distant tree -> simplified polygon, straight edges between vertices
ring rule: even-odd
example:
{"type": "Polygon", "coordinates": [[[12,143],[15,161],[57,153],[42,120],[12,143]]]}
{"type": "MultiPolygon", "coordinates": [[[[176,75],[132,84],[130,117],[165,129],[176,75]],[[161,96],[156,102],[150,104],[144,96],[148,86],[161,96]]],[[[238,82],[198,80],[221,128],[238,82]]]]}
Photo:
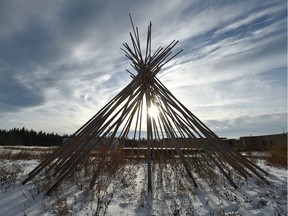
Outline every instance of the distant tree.
{"type": "Polygon", "coordinates": [[[29,130],[24,127],[20,129],[18,128],[14,128],[10,130],[1,130],[0,128],[0,145],[13,145],[38,146],[54,146],[61,145],[64,137],[68,137],[68,135],[61,136],[57,134],[51,133],[46,133],[41,130],[38,133],[33,130],[29,130]]]}

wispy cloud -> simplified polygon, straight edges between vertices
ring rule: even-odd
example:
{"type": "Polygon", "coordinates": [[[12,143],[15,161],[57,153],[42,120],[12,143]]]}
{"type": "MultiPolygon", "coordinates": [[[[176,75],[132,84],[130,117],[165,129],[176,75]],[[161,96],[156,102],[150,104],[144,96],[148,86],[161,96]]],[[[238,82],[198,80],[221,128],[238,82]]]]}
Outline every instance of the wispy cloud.
{"type": "MultiPolygon", "coordinates": [[[[247,1],[170,1],[153,1],[137,2],[130,0],[110,3],[97,1],[54,1],[42,2],[30,0],[24,3],[20,1],[1,1],[0,7],[0,128],[6,128],[26,126],[35,129],[67,133],[71,133],[84,123],[125,86],[132,80],[124,70],[129,67],[129,63],[120,48],[123,42],[129,42],[130,21],[127,14],[131,12],[135,23],[139,28],[141,38],[145,41],[147,25],[151,19],[153,24],[152,41],[154,50],[159,46],[165,46],[174,39],[181,40],[176,49],[185,49],[180,55],[159,73],[160,80],[193,112],[211,127],[232,122],[236,123],[229,130],[219,126],[216,132],[238,135],[249,133],[253,128],[248,127],[245,132],[246,123],[241,119],[248,118],[262,123],[260,116],[267,116],[271,118],[278,113],[286,113],[287,105],[287,6],[284,0],[265,2],[259,0],[247,1]],[[242,129],[237,132],[236,125],[242,129]]],[[[283,128],[283,119],[276,118],[271,125],[271,133],[276,128],[283,128]]],[[[255,130],[268,132],[269,125],[254,124],[255,130]]]]}

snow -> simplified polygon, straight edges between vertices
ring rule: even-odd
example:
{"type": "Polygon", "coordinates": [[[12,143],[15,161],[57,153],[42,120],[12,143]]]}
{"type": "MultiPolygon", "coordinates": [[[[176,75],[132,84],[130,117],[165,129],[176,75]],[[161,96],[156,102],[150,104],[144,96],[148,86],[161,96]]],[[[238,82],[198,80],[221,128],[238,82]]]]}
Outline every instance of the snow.
{"type": "Polygon", "coordinates": [[[147,194],[146,169],[145,163],[141,163],[131,162],[131,164],[127,164],[121,173],[116,173],[115,178],[102,179],[105,190],[99,191],[89,191],[82,189],[71,180],[66,180],[56,193],[50,196],[44,195],[45,189],[40,181],[35,180],[23,185],[21,183],[27,176],[27,174],[40,162],[37,160],[7,160],[1,159],[0,165],[7,167],[19,167],[21,168],[15,181],[8,184],[0,184],[0,203],[1,215],[9,216],[26,215],[45,215],[45,216],[66,214],[69,215],[94,215],[98,214],[115,215],[287,215],[287,170],[283,168],[278,168],[266,165],[264,160],[258,160],[257,164],[262,168],[269,173],[267,178],[270,182],[270,186],[255,179],[250,179],[247,181],[239,180],[237,183],[239,187],[238,189],[231,188],[223,177],[214,181],[222,181],[221,186],[214,185],[204,180],[200,181],[199,188],[194,188],[186,177],[181,166],[165,164],[154,164],[153,169],[153,194],[147,194]]]}

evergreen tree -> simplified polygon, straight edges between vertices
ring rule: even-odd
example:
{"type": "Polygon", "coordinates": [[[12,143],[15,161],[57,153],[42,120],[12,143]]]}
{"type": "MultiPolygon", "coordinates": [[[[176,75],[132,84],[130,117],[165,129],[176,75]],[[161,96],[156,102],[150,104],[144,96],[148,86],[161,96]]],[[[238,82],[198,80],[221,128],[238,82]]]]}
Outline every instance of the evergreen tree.
{"type": "Polygon", "coordinates": [[[41,130],[38,133],[33,130],[29,130],[24,127],[20,129],[18,128],[14,128],[10,130],[4,130],[0,129],[0,145],[14,145],[35,146],[54,146],[61,145],[64,137],[68,137],[68,135],[61,136],[57,134],[51,133],[46,133],[41,130]]]}

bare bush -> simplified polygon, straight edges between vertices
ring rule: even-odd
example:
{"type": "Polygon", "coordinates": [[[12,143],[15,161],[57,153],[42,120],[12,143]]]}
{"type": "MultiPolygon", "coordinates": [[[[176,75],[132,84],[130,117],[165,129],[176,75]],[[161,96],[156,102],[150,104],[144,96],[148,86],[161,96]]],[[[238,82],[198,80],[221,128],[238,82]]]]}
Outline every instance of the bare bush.
{"type": "Polygon", "coordinates": [[[7,163],[2,160],[0,162],[0,185],[2,190],[4,190],[4,192],[12,185],[14,185],[18,176],[23,170],[21,166],[16,162],[11,162],[7,163]]]}

